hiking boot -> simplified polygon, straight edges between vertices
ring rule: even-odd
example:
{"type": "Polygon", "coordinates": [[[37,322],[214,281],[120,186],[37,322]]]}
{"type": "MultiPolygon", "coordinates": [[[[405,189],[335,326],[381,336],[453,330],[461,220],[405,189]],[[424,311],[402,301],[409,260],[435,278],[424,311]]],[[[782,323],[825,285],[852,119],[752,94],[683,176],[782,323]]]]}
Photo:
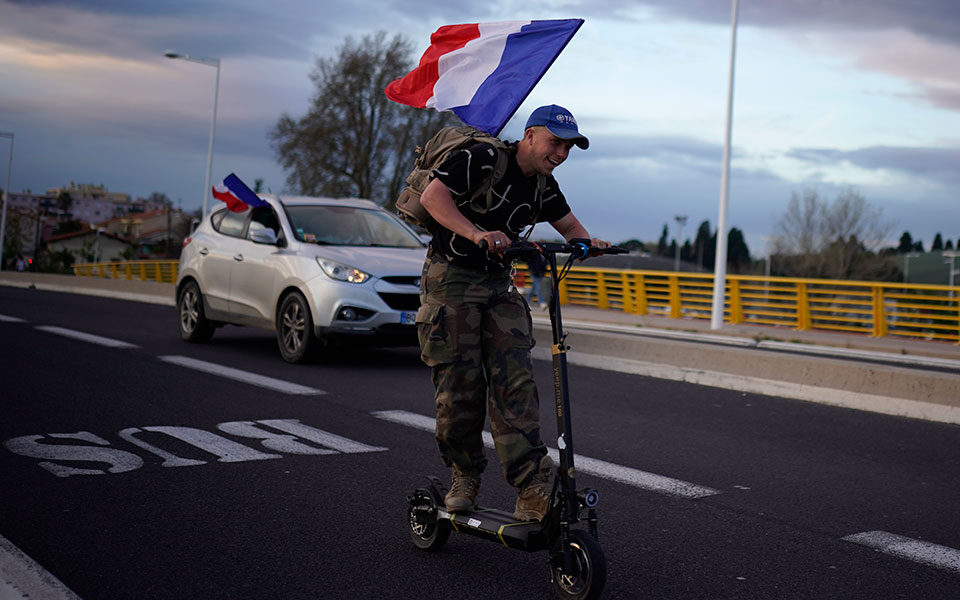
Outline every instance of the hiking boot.
{"type": "Polygon", "coordinates": [[[462,471],[454,464],[452,471],[451,487],[445,497],[445,505],[448,512],[460,512],[473,510],[476,506],[476,501],[481,481],[479,474],[469,474],[462,471]]]}
{"type": "Polygon", "coordinates": [[[554,472],[554,462],[549,456],[545,456],[541,459],[538,470],[531,477],[527,484],[520,488],[515,508],[514,517],[517,521],[541,521],[549,510],[553,488],[552,480],[554,472]]]}

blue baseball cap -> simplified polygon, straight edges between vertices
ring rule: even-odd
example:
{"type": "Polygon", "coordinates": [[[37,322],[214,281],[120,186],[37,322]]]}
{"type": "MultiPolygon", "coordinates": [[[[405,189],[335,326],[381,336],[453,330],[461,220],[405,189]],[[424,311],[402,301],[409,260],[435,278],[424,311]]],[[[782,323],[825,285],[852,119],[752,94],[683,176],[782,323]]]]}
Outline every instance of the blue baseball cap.
{"type": "Polygon", "coordinates": [[[557,105],[546,105],[535,109],[531,114],[526,124],[525,129],[535,126],[543,126],[560,139],[573,140],[578,147],[585,150],[589,147],[589,140],[579,132],[576,120],[568,110],[557,105]]]}

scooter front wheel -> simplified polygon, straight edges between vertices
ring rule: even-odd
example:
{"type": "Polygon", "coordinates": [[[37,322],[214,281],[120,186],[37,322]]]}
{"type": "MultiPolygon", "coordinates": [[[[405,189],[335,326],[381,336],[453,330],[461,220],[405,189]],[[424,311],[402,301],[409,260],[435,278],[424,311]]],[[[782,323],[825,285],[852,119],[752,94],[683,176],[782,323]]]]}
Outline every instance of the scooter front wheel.
{"type": "Polygon", "coordinates": [[[593,600],[599,597],[604,587],[606,580],[606,561],[599,543],[585,531],[579,530],[571,530],[569,543],[570,553],[571,571],[565,571],[563,567],[562,553],[558,553],[552,566],[554,588],[559,598],[575,600],[593,600]]]}
{"type": "Polygon", "coordinates": [[[432,488],[419,488],[409,497],[408,519],[411,538],[414,544],[419,548],[429,551],[437,551],[446,543],[451,531],[437,522],[437,511],[441,501],[438,492],[432,488]]]}

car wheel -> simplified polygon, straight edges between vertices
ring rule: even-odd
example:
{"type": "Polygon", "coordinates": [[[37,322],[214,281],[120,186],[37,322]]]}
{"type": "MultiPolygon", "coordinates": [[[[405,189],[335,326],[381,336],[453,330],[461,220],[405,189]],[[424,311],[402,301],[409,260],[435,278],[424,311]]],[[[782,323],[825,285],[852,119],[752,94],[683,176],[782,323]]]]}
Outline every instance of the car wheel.
{"type": "Polygon", "coordinates": [[[181,338],[189,342],[206,342],[214,335],[215,325],[205,317],[202,296],[198,285],[193,281],[189,281],[183,286],[178,297],[177,304],[179,323],[179,330],[181,338]]]}
{"type": "Polygon", "coordinates": [[[279,349],[284,360],[291,363],[302,363],[309,359],[321,342],[314,332],[309,306],[301,293],[294,291],[284,297],[277,315],[276,330],[279,349]]]}

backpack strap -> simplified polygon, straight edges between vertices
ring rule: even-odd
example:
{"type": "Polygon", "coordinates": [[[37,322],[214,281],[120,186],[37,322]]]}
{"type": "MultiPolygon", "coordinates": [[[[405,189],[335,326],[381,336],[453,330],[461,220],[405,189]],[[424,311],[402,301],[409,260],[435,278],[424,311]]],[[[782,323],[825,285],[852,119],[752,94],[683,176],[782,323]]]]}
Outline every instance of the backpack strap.
{"type": "Polygon", "coordinates": [[[526,232],[521,238],[522,241],[527,241],[531,235],[538,221],[539,215],[542,209],[543,201],[543,196],[545,192],[547,183],[547,178],[544,174],[537,173],[536,201],[537,205],[532,224],[529,227],[526,232]]]}
{"type": "Polygon", "coordinates": [[[470,203],[474,205],[474,209],[481,213],[487,212],[493,205],[493,186],[502,179],[505,174],[507,169],[509,156],[506,149],[494,146],[496,153],[496,158],[494,167],[490,174],[477,190],[471,195],[470,203]],[[483,195],[485,202],[481,203],[475,202],[483,195]]]}

